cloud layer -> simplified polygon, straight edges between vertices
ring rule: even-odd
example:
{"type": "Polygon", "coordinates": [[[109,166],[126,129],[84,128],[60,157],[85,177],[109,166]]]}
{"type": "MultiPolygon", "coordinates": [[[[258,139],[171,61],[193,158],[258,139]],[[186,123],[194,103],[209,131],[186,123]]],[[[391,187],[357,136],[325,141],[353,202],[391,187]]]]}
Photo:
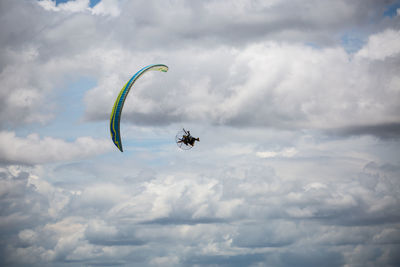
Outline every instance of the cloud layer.
{"type": "MultiPolygon", "coordinates": [[[[289,160],[293,166],[288,173],[279,166],[289,161],[285,157],[272,162],[255,158],[243,166],[234,158],[228,158],[223,168],[218,168],[205,159],[195,161],[199,165],[208,164],[209,171],[194,167],[183,168],[177,173],[173,167],[155,172],[137,169],[126,177],[115,180],[104,179],[112,174],[106,171],[84,186],[77,184],[72,187],[50,185],[40,177],[41,169],[23,169],[12,167],[2,169],[1,204],[3,208],[2,229],[10,229],[2,243],[4,264],[13,262],[26,263],[34,261],[40,266],[49,262],[61,263],[83,262],[89,265],[99,264],[189,266],[194,264],[207,265],[260,265],[290,266],[295,262],[301,266],[317,266],[329,258],[331,266],[377,264],[394,266],[399,263],[397,255],[399,238],[398,221],[400,217],[397,179],[400,169],[399,165],[380,165],[371,161],[354,173],[354,160],[336,158],[319,160],[320,166],[316,168],[315,159],[289,160]],[[333,170],[328,165],[341,167],[333,170]]],[[[182,155],[178,162],[186,166],[192,163],[182,155]]],[[[242,159],[250,156],[239,154],[242,159]]]]}
{"type": "MultiPolygon", "coordinates": [[[[358,1],[346,6],[342,1],[328,6],[311,2],[305,5],[296,2],[291,8],[281,9],[287,5],[284,1],[273,2],[265,6],[261,3],[207,2],[201,5],[168,4],[164,3],[166,7],[138,2],[129,4],[119,16],[96,16],[82,11],[95,9],[112,3],[104,1],[89,9],[87,1],[69,2],[57,5],[50,1],[39,1],[44,10],[35,7],[36,13],[49,15],[51,21],[42,21],[43,28],[30,26],[36,35],[17,42],[24,47],[23,53],[17,53],[10,42],[3,50],[3,56],[8,64],[1,74],[3,87],[2,123],[3,127],[35,122],[45,123],[54,118],[53,113],[55,109],[51,96],[52,84],[66,83],[66,75],[94,76],[98,81],[97,86],[86,93],[86,120],[106,120],[109,116],[109,109],[120,87],[139,69],[150,62],[160,62],[170,66],[170,72],[162,77],[144,78],[133,91],[125,108],[125,121],[137,124],[157,126],[178,122],[195,120],[214,125],[270,127],[277,129],[314,129],[347,132],[356,127],[360,133],[364,129],[367,133],[379,135],[379,131],[367,131],[372,127],[399,124],[399,63],[399,30],[391,28],[363,38],[365,43],[357,53],[349,55],[341,45],[339,36],[326,43],[320,40],[302,40],[305,31],[318,36],[321,27],[330,34],[345,32],[350,22],[362,32],[361,18],[369,9],[357,9],[358,1]],[[285,38],[269,37],[268,26],[280,33],[298,31],[302,33],[298,38],[285,38]],[[234,27],[235,32],[246,34],[237,38],[247,42],[237,43],[224,36],[229,31],[229,27],[234,27]],[[329,8],[342,17],[341,23],[320,14],[329,8]],[[308,15],[289,18],[296,5],[300,10],[313,6],[310,12],[297,12],[308,15]],[[250,31],[242,28],[257,29],[257,24],[262,25],[263,33],[250,31]],[[232,20],[220,14],[237,14],[238,19],[232,20]],[[155,20],[149,20],[138,14],[137,9],[146,14],[155,20]],[[276,28],[274,20],[286,21],[280,28],[276,28]],[[276,9],[283,10],[279,16],[270,14],[276,9]],[[213,37],[213,31],[221,28],[222,32],[213,37]],[[183,21],[179,23],[171,19],[174,15],[183,21]],[[293,25],[309,25],[293,30],[293,25]],[[77,31],[80,25],[85,25],[84,30],[77,31]],[[184,33],[190,30],[194,37],[184,33]],[[187,29],[177,28],[186,25],[187,29]]],[[[385,7],[373,6],[379,10],[385,7]]]]}
{"type": "Polygon", "coordinates": [[[25,164],[36,164],[71,160],[74,159],[81,159],[104,153],[106,151],[111,149],[111,144],[105,140],[96,140],[90,137],[80,137],[74,142],[65,142],[64,140],[47,137],[41,139],[37,134],[31,134],[25,138],[18,137],[12,132],[0,132],[0,157],[3,162],[25,164]]]}

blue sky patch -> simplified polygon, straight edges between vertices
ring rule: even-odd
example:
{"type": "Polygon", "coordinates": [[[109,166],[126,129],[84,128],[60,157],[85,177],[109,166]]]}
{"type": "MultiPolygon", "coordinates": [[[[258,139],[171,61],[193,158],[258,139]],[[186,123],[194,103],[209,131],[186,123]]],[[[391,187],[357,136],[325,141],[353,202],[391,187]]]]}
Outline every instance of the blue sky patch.
{"type": "MultiPolygon", "coordinates": [[[[90,0],[90,5],[88,6],[92,7],[96,6],[101,0],[90,0]]],[[[57,5],[63,3],[65,3],[70,1],[72,0],[55,0],[56,4],[57,5]]]]}
{"type": "Polygon", "coordinates": [[[72,141],[81,136],[104,137],[108,132],[104,129],[108,128],[103,126],[104,122],[82,122],[85,110],[84,96],[87,91],[96,86],[96,81],[87,77],[82,77],[69,83],[62,88],[58,88],[54,96],[49,97],[48,101],[54,101],[54,103],[58,103],[56,107],[56,116],[54,120],[45,125],[37,123],[34,124],[24,130],[21,129],[18,133],[25,136],[30,130],[42,136],[51,136],[57,138],[63,138],[68,141],[72,141]]]}
{"type": "Polygon", "coordinates": [[[361,49],[365,42],[364,38],[361,35],[361,33],[355,31],[351,31],[342,35],[341,39],[341,43],[346,52],[351,54],[356,52],[361,49]]]}
{"type": "Polygon", "coordinates": [[[395,17],[397,14],[397,9],[399,9],[400,7],[400,1],[396,1],[396,2],[388,6],[384,12],[383,15],[387,17],[395,17]]]}

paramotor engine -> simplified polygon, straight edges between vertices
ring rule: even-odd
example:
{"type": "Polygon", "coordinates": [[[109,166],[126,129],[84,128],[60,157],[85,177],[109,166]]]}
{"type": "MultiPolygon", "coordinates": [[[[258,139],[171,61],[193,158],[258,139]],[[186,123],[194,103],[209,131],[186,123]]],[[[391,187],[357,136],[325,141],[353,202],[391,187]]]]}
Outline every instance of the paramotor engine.
{"type": "Polygon", "coordinates": [[[188,150],[194,147],[195,141],[200,141],[199,138],[194,138],[196,137],[191,136],[190,131],[185,131],[187,130],[183,129],[177,133],[175,139],[177,145],[180,149],[184,150],[188,150]]]}

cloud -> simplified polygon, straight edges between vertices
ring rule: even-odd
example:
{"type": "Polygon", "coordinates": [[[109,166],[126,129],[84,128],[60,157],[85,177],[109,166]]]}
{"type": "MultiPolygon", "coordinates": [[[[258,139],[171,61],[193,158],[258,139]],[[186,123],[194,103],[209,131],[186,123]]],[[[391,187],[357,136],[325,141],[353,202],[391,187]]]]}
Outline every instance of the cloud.
{"type": "Polygon", "coordinates": [[[103,0],[93,7],[91,11],[93,15],[109,15],[113,17],[115,17],[119,16],[121,12],[118,2],[118,0],[103,0]]]}
{"type": "MultiPolygon", "coordinates": [[[[55,118],[55,113],[59,107],[54,98],[61,91],[70,83],[80,78],[89,76],[94,74],[92,66],[80,60],[80,57],[87,54],[91,47],[87,41],[91,38],[99,40],[104,39],[99,35],[93,36],[93,26],[81,27],[82,24],[90,24],[95,20],[94,16],[84,13],[60,14],[46,11],[37,4],[43,3],[56,4],[52,1],[43,1],[27,3],[12,3],[12,1],[5,1],[2,5],[2,16],[13,24],[12,29],[4,26],[1,32],[1,38],[2,47],[0,51],[0,82],[1,86],[0,101],[0,125],[1,129],[8,129],[36,123],[47,124],[55,118]],[[24,17],[24,21],[13,21],[20,16],[24,17]],[[69,35],[68,42],[62,40],[69,35]]],[[[58,4],[56,8],[79,6],[89,1],[70,2],[58,4]]],[[[89,61],[94,60],[85,56],[89,61]]]]}
{"type": "MultiPolygon", "coordinates": [[[[378,129],[383,125],[398,124],[397,112],[399,108],[396,99],[399,78],[397,72],[392,71],[390,66],[395,63],[388,62],[387,66],[367,60],[360,56],[350,58],[342,48],[317,50],[301,45],[291,45],[268,42],[249,46],[241,50],[224,47],[211,51],[201,51],[201,57],[192,56],[189,67],[184,59],[194,52],[192,48],[171,53],[161,62],[170,62],[170,71],[164,75],[155,74],[145,77],[134,86],[124,108],[125,122],[146,125],[162,125],[185,121],[199,121],[215,125],[228,125],[237,127],[256,126],[281,129],[315,129],[331,131],[355,132],[351,129],[360,129],[359,134],[379,134],[386,130],[368,131],[374,127],[378,129]],[[191,66],[197,66],[194,71],[191,66]],[[360,80],[359,76],[366,77],[360,80]]],[[[112,85],[124,85],[124,79],[110,75],[95,88],[87,93],[86,102],[88,107],[86,115],[88,119],[106,119],[110,115],[100,106],[112,106],[112,102],[120,88],[112,85]]],[[[128,50],[120,55],[134,56],[128,50]]],[[[104,51],[103,55],[115,53],[104,51]]]]}
{"type": "Polygon", "coordinates": [[[391,29],[385,30],[387,31],[370,36],[368,42],[357,54],[358,56],[363,57],[369,58],[375,60],[383,60],[388,57],[394,57],[398,55],[400,51],[399,47],[400,43],[400,31],[395,30],[391,29]]]}
{"type": "Polygon", "coordinates": [[[233,240],[233,245],[240,247],[256,248],[269,247],[283,247],[288,246],[295,242],[298,238],[298,231],[296,231],[296,227],[295,223],[275,221],[267,225],[262,225],[256,224],[257,225],[248,224],[250,225],[243,224],[238,230],[238,234],[233,240]]]}
{"type": "Polygon", "coordinates": [[[361,134],[367,135],[367,134],[379,137],[385,139],[396,139],[400,137],[400,124],[396,123],[389,123],[385,124],[372,125],[358,126],[351,126],[343,128],[330,131],[331,134],[335,134],[348,136],[355,135],[363,135],[361,134]]]}
{"type": "Polygon", "coordinates": [[[38,1],[38,4],[46,10],[55,11],[79,12],[83,11],[87,9],[91,1],[87,0],[78,0],[70,1],[63,3],[56,4],[56,1],[46,0],[40,0],[42,1],[38,1]]]}
{"type": "MultiPolygon", "coordinates": [[[[385,4],[374,1],[354,1],[350,3],[343,1],[337,1],[333,3],[321,3],[317,1],[310,1],[306,3],[299,1],[271,1],[264,3],[257,1],[248,2],[240,1],[233,3],[226,1],[210,1],[202,3],[176,2],[157,3],[145,1],[137,1],[127,5],[123,12],[121,21],[128,25],[133,25],[137,26],[139,42],[144,42],[143,37],[151,43],[155,38],[162,38],[163,44],[172,47],[181,43],[188,43],[195,46],[197,42],[203,42],[207,44],[224,43],[235,45],[248,43],[263,40],[274,40],[294,42],[308,42],[331,46],[337,42],[331,33],[344,29],[348,29],[348,25],[356,25],[361,28],[370,19],[374,19],[385,8],[385,4]],[[141,27],[147,28],[146,33],[142,35],[141,27]],[[125,16],[125,12],[130,14],[133,16],[125,16]],[[376,9],[376,13],[368,12],[376,9]]],[[[130,30],[126,28],[121,31],[126,32],[130,30]]]]}
{"type": "Polygon", "coordinates": [[[62,3],[56,3],[56,1],[46,0],[40,0],[37,4],[46,10],[46,11],[65,12],[75,13],[80,12],[89,12],[94,15],[101,15],[105,16],[109,15],[115,17],[119,15],[120,11],[119,7],[118,0],[105,0],[101,1],[96,5],[94,7],[90,7],[90,0],[79,0],[69,1],[62,3]]]}
{"type": "MultiPolygon", "coordinates": [[[[49,264],[59,264],[76,261],[88,264],[117,262],[122,265],[132,261],[148,267],[160,261],[187,266],[194,264],[229,264],[233,261],[290,266],[295,260],[305,265],[317,265],[324,259],[330,258],[334,265],[345,262],[361,263],[366,259],[363,254],[375,249],[375,256],[370,256],[371,262],[396,262],[394,251],[398,240],[396,224],[398,217],[397,178],[400,167],[370,163],[353,175],[359,175],[358,179],[338,178],[342,170],[337,169],[336,179],[322,184],[315,181],[316,177],[304,177],[294,180],[271,174],[266,166],[249,162],[248,170],[241,176],[242,168],[229,163],[230,172],[215,173],[211,178],[204,172],[183,172],[179,175],[160,171],[147,180],[140,180],[127,183],[120,179],[107,184],[93,180],[89,186],[73,191],[47,183],[39,176],[40,170],[29,168],[8,167],[1,170],[1,204],[3,208],[13,201],[13,205],[1,215],[2,229],[14,229],[6,234],[9,244],[2,243],[3,262],[23,264],[34,258],[38,265],[49,264]],[[23,216],[18,214],[23,206],[25,211],[23,216]],[[159,258],[153,255],[166,255],[159,258]],[[319,257],[310,257],[316,253],[319,257]]],[[[322,175],[313,165],[302,164],[302,168],[310,168],[322,175]]]]}
{"type": "MultiPolygon", "coordinates": [[[[333,131],[337,129],[367,129],[371,127],[398,123],[398,72],[394,71],[398,60],[396,49],[396,30],[388,29],[371,37],[356,55],[348,55],[338,44],[322,45],[318,48],[311,47],[303,40],[256,37],[259,33],[244,37],[239,35],[238,40],[249,40],[240,44],[229,42],[223,37],[230,26],[236,30],[254,20],[261,25],[271,25],[263,20],[268,18],[281,20],[292,15],[289,8],[279,15],[265,16],[287,4],[283,1],[277,1],[265,6],[261,3],[219,3],[212,2],[196,5],[165,4],[151,8],[141,2],[128,4],[121,15],[106,23],[99,17],[84,13],[63,18],[59,21],[43,21],[45,28],[32,30],[38,33],[33,42],[27,38],[17,42],[29,44],[22,55],[10,45],[1,51],[8,63],[0,78],[3,86],[3,118],[1,122],[3,129],[33,122],[50,123],[58,106],[51,98],[51,93],[59,91],[60,84],[68,83],[67,75],[95,77],[99,83],[85,94],[85,120],[109,120],[109,108],[124,83],[139,69],[150,62],[160,62],[170,66],[170,71],[164,75],[153,74],[142,78],[133,89],[124,110],[124,121],[144,125],[160,126],[183,122],[199,121],[213,125],[227,125],[237,127],[255,126],[282,129],[315,129],[333,131]],[[231,20],[217,15],[230,10],[244,19],[235,20],[244,25],[237,25],[231,20]],[[183,25],[187,25],[195,36],[189,38],[184,32],[183,25]],[[211,37],[218,24],[224,31],[211,37]],[[385,51],[377,48],[377,43],[385,43],[385,51]],[[196,16],[208,23],[194,23],[196,16]],[[382,53],[380,62],[375,61],[377,53],[382,53]],[[174,16],[186,22],[176,24],[174,16]],[[76,30],[85,24],[84,30],[76,30]],[[62,40],[69,35],[68,42],[62,40]],[[190,12],[196,9],[203,12],[190,12]]],[[[361,10],[358,2],[349,6],[339,2],[330,6],[344,16],[343,20],[324,19],[325,30],[336,31],[335,21],[343,23],[356,23],[371,5],[378,9],[378,4],[369,1],[361,10]]],[[[323,19],[318,14],[326,11],[327,6],[318,3],[308,16],[294,17],[315,26],[323,19]]],[[[117,4],[110,1],[102,1],[92,8],[113,11],[117,4]]],[[[55,7],[60,9],[68,6],[83,5],[84,1],[60,3],[55,7]]],[[[286,23],[275,31],[290,32],[291,25],[303,25],[299,23],[286,23]]],[[[294,3],[301,9],[307,8],[306,4],[294,3]]],[[[245,34],[251,34],[249,30],[239,30],[245,34]]],[[[39,15],[47,10],[35,10],[39,15]]],[[[40,5],[56,3],[43,1],[40,5]]],[[[14,10],[14,17],[18,17],[18,10],[14,10]]]]}
{"type": "Polygon", "coordinates": [[[85,158],[103,153],[110,149],[111,149],[111,144],[104,140],[97,140],[90,137],[78,137],[75,142],[67,142],[63,140],[50,137],[41,138],[36,134],[30,134],[25,138],[17,137],[14,132],[8,132],[2,131],[0,134],[0,158],[2,163],[42,164],[45,163],[63,161],[68,161],[85,158]]]}
{"type": "Polygon", "coordinates": [[[298,152],[295,148],[291,147],[293,148],[286,148],[281,151],[275,152],[277,151],[261,151],[256,153],[257,156],[261,158],[266,158],[283,157],[287,157],[289,158],[295,156],[298,152]]]}
{"type": "Polygon", "coordinates": [[[34,66],[35,57],[37,57],[37,51],[33,48],[29,48],[22,53],[23,54],[14,55],[14,51],[9,51],[16,60],[11,64],[10,64],[1,72],[0,77],[2,90],[1,97],[1,126],[13,126],[21,123],[44,122],[54,117],[49,113],[43,112],[45,101],[45,95],[47,92],[48,87],[44,84],[37,83],[37,79],[36,72],[30,72],[30,67],[34,66]],[[22,75],[15,75],[16,73],[22,75]]]}

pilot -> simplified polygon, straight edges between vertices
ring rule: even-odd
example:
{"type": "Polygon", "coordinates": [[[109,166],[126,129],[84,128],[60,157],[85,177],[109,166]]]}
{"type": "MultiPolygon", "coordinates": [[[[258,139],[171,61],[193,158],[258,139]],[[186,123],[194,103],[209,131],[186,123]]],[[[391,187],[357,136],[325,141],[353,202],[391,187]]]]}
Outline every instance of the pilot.
{"type": "Polygon", "coordinates": [[[187,131],[183,129],[186,134],[187,135],[183,135],[181,139],[177,142],[179,143],[183,143],[182,142],[186,145],[189,145],[193,147],[195,143],[195,141],[200,141],[199,138],[195,138],[192,136],[191,135],[189,130],[187,131]]]}

